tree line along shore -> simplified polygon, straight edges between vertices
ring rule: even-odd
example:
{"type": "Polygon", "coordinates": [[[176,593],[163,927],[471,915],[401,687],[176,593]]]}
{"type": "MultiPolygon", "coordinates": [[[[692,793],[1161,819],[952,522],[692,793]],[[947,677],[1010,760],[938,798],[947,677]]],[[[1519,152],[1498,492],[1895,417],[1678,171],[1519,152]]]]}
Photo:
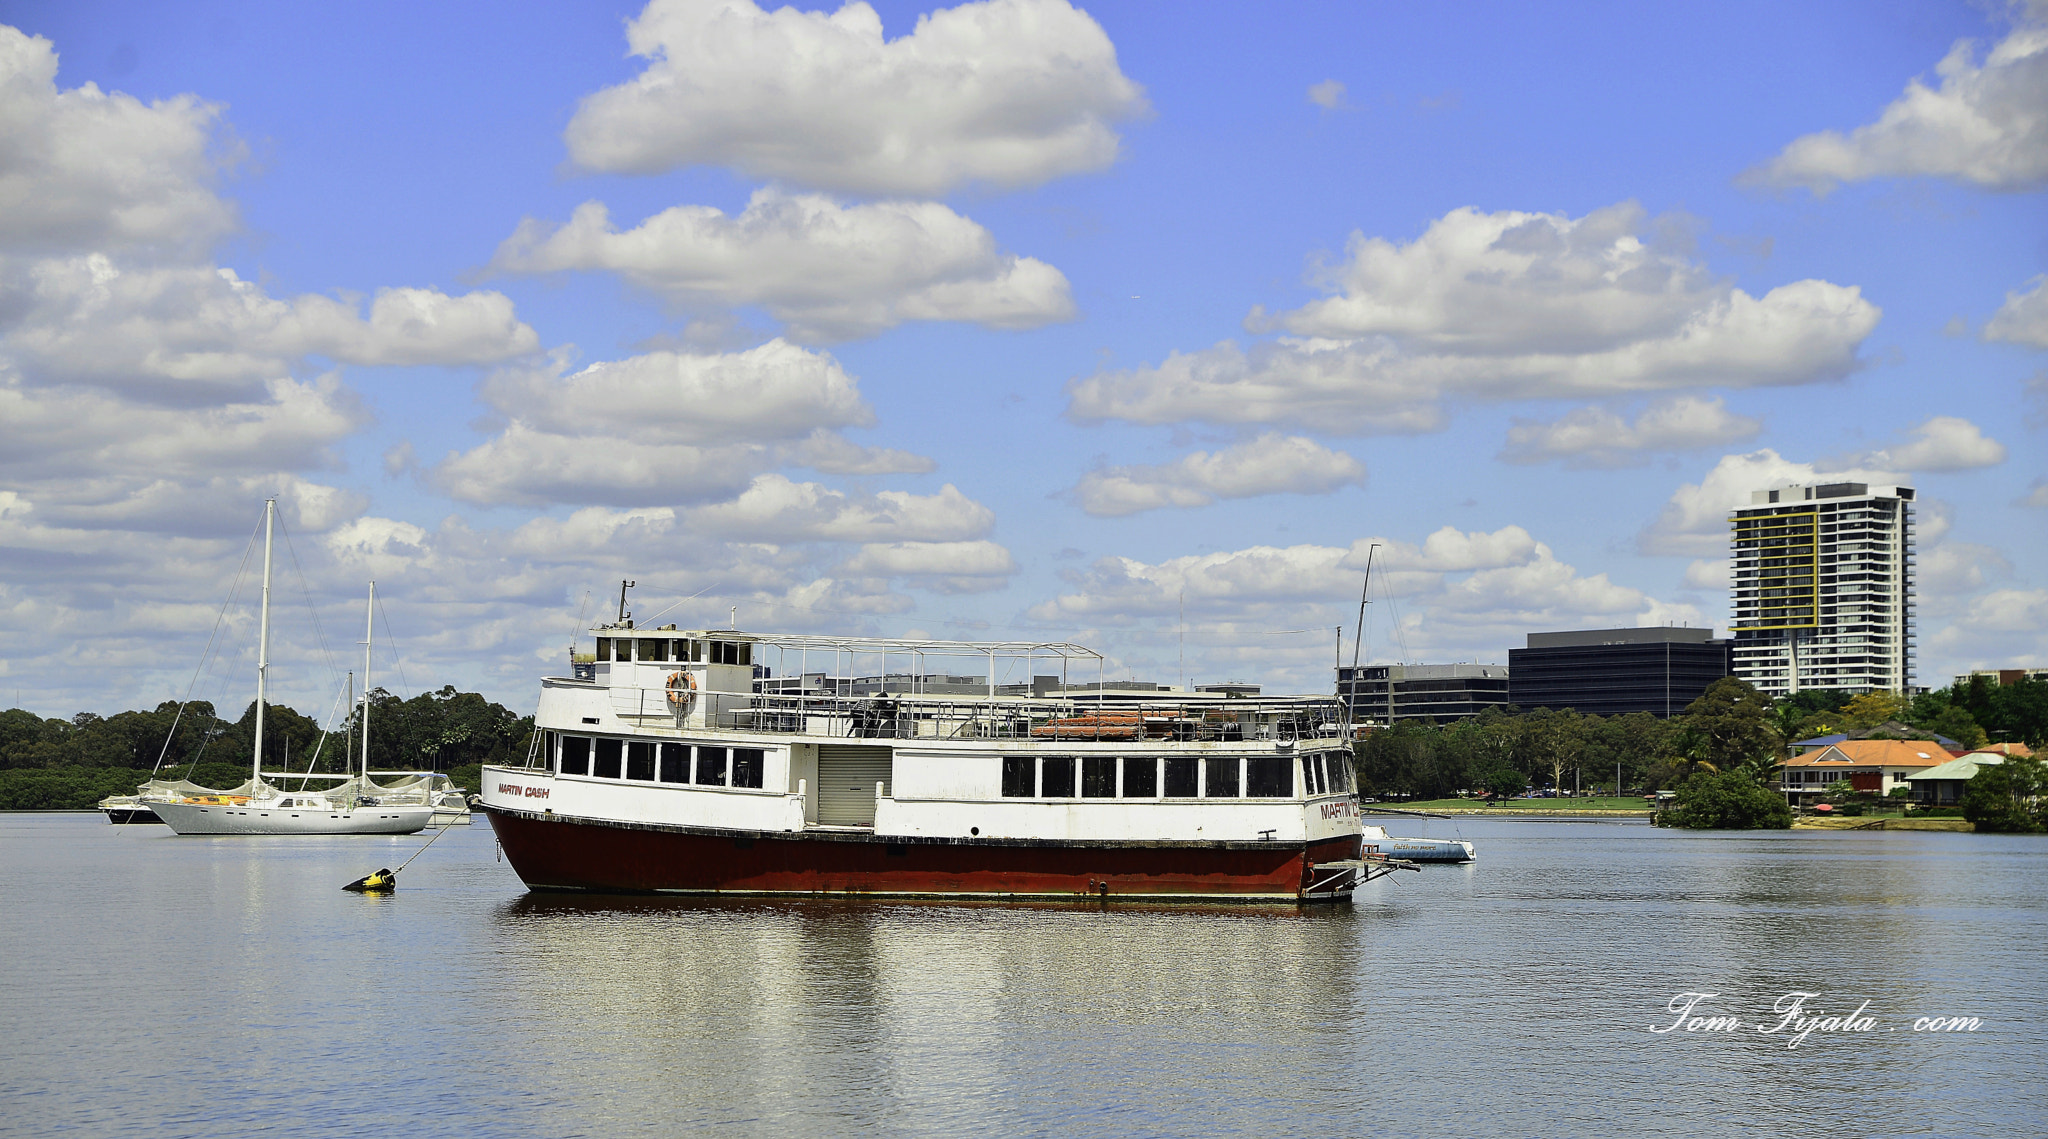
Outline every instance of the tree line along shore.
{"type": "MultiPolygon", "coordinates": [[[[1658,821],[1683,826],[1784,826],[1792,817],[1780,794],[1768,788],[1794,741],[1842,731],[1934,740],[1938,735],[1972,748],[1993,740],[2048,743],[2048,681],[1995,685],[1978,676],[1968,684],[1905,698],[1889,693],[1803,692],[1772,702],[1738,678],[1719,680],[1681,714],[1666,720],[1646,713],[1605,717],[1564,709],[1494,710],[1447,724],[1405,720],[1370,732],[1353,747],[1360,794],[1390,801],[1513,796],[1533,787],[1623,795],[1675,789],[1678,797],[1658,821]]],[[[87,810],[105,796],[131,793],[152,774],[218,787],[237,786],[250,770],[255,708],[253,700],[235,721],[226,721],[206,702],[159,704],[154,710],[48,719],[17,707],[0,713],[0,810],[87,810]]],[[[370,693],[370,763],[376,769],[448,772],[459,786],[476,789],[481,766],[524,757],[534,723],[500,705],[450,686],[403,700],[380,688],[370,693]]],[[[314,720],[287,706],[271,704],[266,721],[265,770],[340,772],[347,767],[341,727],[325,734],[314,720]]],[[[2048,823],[2040,800],[2048,784],[2029,791],[2042,766],[2021,761],[1984,771],[2012,804],[2007,830],[2048,823]]]]}
{"type": "MultiPolygon", "coordinates": [[[[0,810],[88,810],[105,796],[131,794],[150,777],[188,779],[203,786],[230,788],[248,779],[253,756],[254,700],[232,721],[221,718],[209,702],[166,702],[149,711],[124,711],[107,717],[85,711],[69,719],[45,718],[18,707],[0,713],[0,810]]],[[[481,696],[447,687],[403,700],[380,688],[369,693],[371,769],[447,772],[459,786],[477,789],[480,766],[524,758],[533,722],[481,696]]],[[[325,733],[317,722],[289,706],[272,703],[266,708],[264,769],[338,774],[360,763],[360,736],[355,736],[355,757],[345,755],[343,727],[325,733]]]]}
{"type": "MultiPolygon", "coordinates": [[[[1781,793],[1770,788],[1796,741],[1839,733],[1870,733],[1866,738],[1950,739],[1968,749],[2006,740],[2039,747],[2048,740],[2048,682],[2029,681],[2000,685],[1983,678],[1909,698],[1882,691],[1858,695],[1836,690],[1808,690],[1772,702],[1737,677],[1717,681],[1681,715],[1665,719],[1646,713],[1604,717],[1565,710],[1488,710],[1474,717],[1444,724],[1405,720],[1374,731],[1355,746],[1361,793],[1394,802],[1484,796],[1498,801],[1534,788],[1618,795],[1674,790],[1677,796],[1657,817],[1666,825],[1721,828],[1786,827],[1794,818],[1781,793]]],[[[2048,824],[2042,764],[2016,761],[1979,772],[1987,791],[1979,792],[1978,830],[2030,830],[2048,824]]],[[[1829,797],[1861,808],[1845,784],[1829,797]]]]}

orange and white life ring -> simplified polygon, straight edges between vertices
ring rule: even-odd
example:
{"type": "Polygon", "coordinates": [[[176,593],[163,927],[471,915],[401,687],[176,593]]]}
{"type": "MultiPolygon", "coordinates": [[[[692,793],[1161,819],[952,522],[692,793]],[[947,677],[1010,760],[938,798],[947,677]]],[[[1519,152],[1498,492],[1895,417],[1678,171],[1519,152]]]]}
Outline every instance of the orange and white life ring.
{"type": "Polygon", "coordinates": [[[670,673],[666,680],[667,698],[671,708],[677,715],[687,715],[694,704],[697,688],[693,675],[687,671],[680,670],[670,673]]]}

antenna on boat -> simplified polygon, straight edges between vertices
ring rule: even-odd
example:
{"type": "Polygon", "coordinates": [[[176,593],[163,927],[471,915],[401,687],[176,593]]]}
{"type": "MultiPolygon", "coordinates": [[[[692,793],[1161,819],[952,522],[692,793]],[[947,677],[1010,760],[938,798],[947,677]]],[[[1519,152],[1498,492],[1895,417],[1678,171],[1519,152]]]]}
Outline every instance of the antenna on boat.
{"type": "Polygon", "coordinates": [[[254,747],[252,766],[252,783],[261,783],[261,767],[267,693],[267,660],[269,637],[269,616],[272,568],[272,538],[276,498],[267,499],[264,526],[264,562],[259,622],[259,644],[254,747]]]}
{"type": "Polygon", "coordinates": [[[630,588],[637,586],[637,582],[632,580],[622,580],[617,621],[622,627],[628,618],[626,607],[626,591],[630,588]]]}

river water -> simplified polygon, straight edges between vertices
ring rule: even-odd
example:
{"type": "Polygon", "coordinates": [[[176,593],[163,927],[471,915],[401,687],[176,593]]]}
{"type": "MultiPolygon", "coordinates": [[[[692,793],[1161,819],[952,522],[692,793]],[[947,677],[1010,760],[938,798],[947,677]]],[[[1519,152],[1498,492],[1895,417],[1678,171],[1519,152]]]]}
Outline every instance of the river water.
{"type": "Polygon", "coordinates": [[[737,1134],[1666,1135],[2019,1135],[2048,1133],[2048,839],[1935,833],[1675,833],[1633,824],[1491,820],[1398,823],[1395,832],[1473,839],[1480,859],[1369,883],[1350,907],[1282,908],[559,899],[526,895],[483,824],[450,830],[409,869],[392,897],[345,894],[343,883],[409,856],[424,838],[179,838],[156,826],[109,827],[98,815],[0,815],[0,1134],[614,1136],[719,1130],[737,1134]],[[1764,1033],[1790,992],[1823,1015],[1864,1010],[1867,1031],[1764,1033]],[[1739,1030],[1667,1031],[1674,996],[1710,992],[1693,1014],[1736,1017],[1739,1030]],[[1975,1031],[1914,1031],[1935,1016],[1977,1018],[1975,1031]]]}

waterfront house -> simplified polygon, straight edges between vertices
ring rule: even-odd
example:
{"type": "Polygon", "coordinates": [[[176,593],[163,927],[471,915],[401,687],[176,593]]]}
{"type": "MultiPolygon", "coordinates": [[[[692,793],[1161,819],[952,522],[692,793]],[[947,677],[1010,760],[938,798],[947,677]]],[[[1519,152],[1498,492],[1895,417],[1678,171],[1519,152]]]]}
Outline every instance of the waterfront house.
{"type": "Polygon", "coordinates": [[[1914,803],[1924,807],[1954,806],[1960,802],[1965,787],[1983,766],[2003,763],[2000,754],[1977,750],[1909,777],[1914,803]]]}
{"type": "Polygon", "coordinates": [[[1835,733],[1792,742],[1791,747],[1797,751],[1810,751],[1848,741],[1859,741],[1875,735],[1911,741],[1917,736],[1924,734],[1932,737],[1932,741],[1951,753],[1960,753],[1963,749],[1963,744],[1936,733],[1926,732],[1895,720],[1861,731],[1835,733]]]}
{"type": "Polygon", "coordinates": [[[1780,787],[1795,806],[1816,802],[1831,784],[1846,779],[1856,792],[1886,796],[1896,787],[1909,787],[1909,777],[1952,760],[1954,755],[1930,742],[1914,740],[1842,740],[1793,757],[1785,762],[1780,787]]]}

